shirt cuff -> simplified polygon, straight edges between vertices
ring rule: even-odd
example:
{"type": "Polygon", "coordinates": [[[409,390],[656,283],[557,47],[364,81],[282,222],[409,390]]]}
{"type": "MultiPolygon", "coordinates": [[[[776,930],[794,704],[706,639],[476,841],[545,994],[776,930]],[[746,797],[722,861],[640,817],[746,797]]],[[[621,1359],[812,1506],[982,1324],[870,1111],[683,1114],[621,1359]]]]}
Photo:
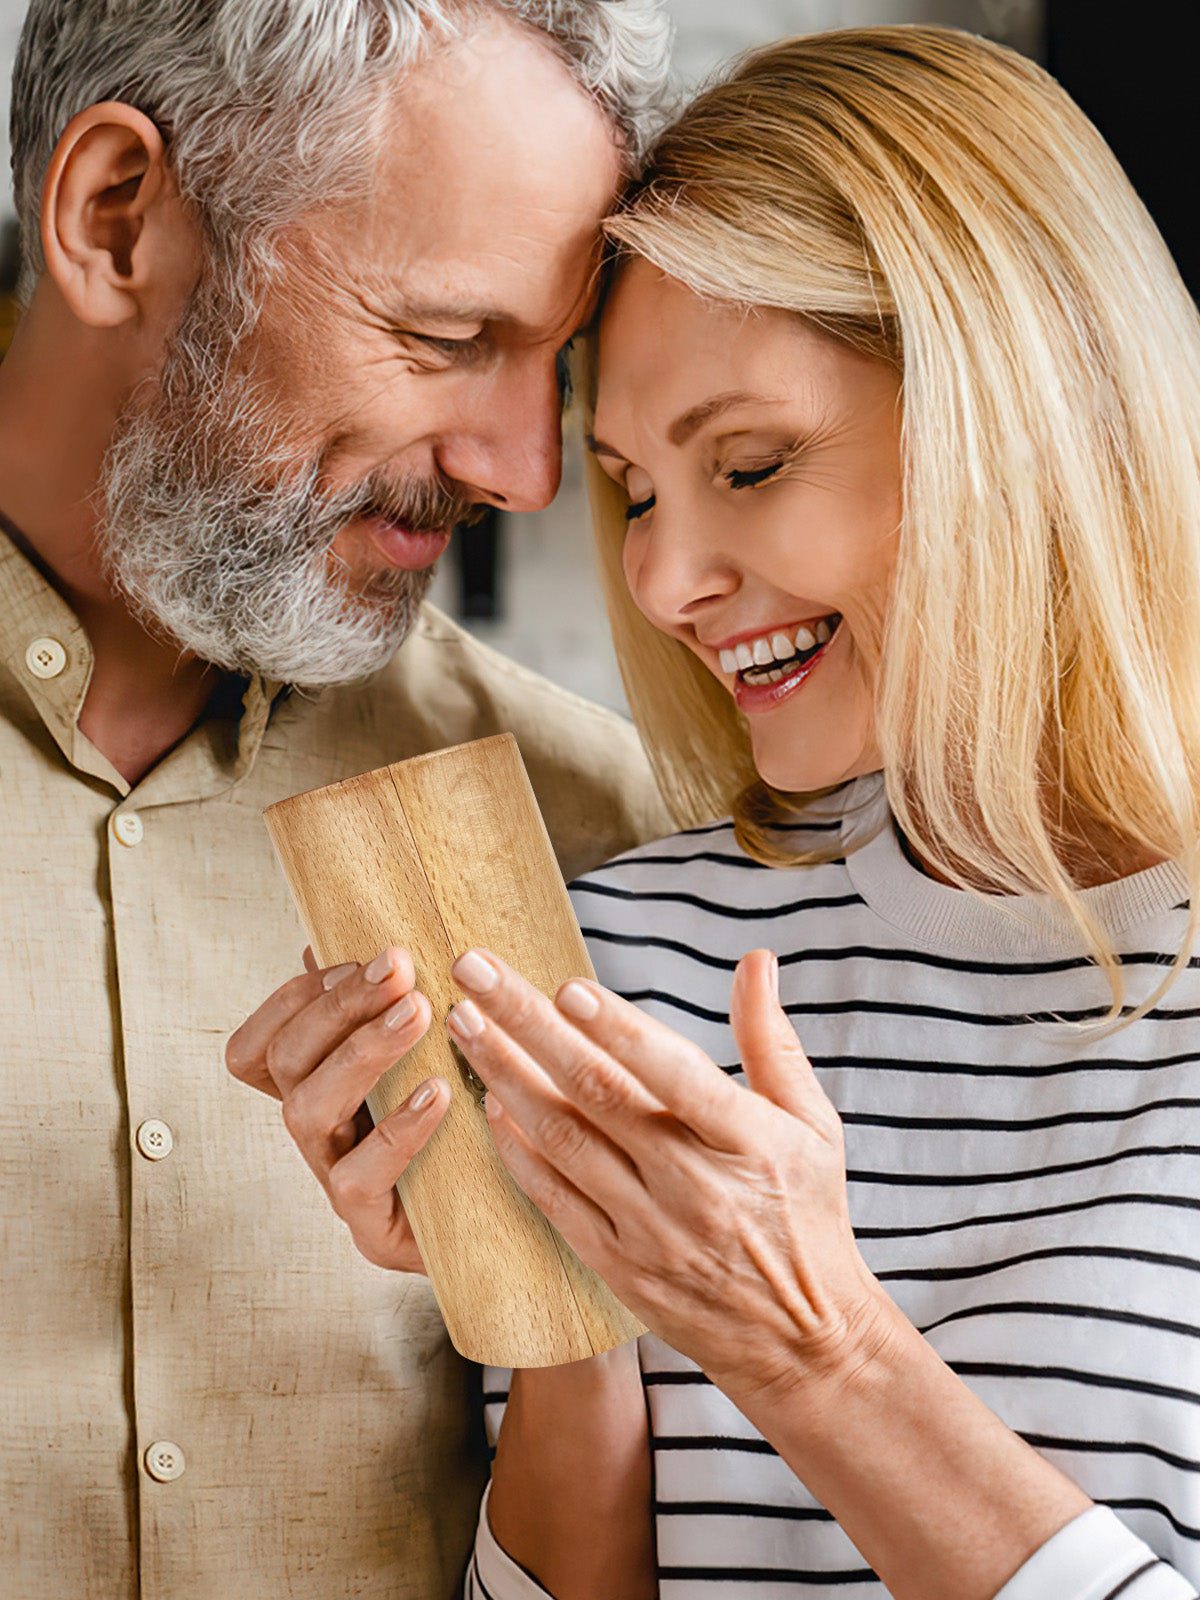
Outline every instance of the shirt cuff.
{"type": "Polygon", "coordinates": [[[549,1593],[502,1549],[491,1531],[488,1510],[491,1486],[489,1482],[482,1499],[475,1546],[464,1589],[465,1600],[548,1600],[549,1593]]]}
{"type": "Polygon", "coordinates": [[[1178,1572],[1157,1559],[1153,1551],[1133,1534],[1108,1507],[1093,1506],[1070,1522],[1035,1552],[996,1596],[994,1600],[1116,1600],[1196,1600],[1196,1591],[1178,1572]]]}

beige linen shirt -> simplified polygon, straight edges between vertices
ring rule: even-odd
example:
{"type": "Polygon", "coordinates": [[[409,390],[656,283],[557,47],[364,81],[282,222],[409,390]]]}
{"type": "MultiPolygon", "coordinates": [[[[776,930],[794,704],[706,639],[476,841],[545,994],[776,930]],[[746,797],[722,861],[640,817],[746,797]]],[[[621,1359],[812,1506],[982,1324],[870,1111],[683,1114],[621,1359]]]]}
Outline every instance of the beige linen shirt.
{"type": "Polygon", "coordinates": [[[0,1314],[0,1595],[18,1600],[449,1600],[463,1571],[484,1474],[473,1371],[451,1350],[426,1280],[377,1270],[359,1257],[285,1133],[276,1104],[227,1077],[222,1050],[229,1031],[299,966],[304,937],[260,817],[269,802],[400,758],[506,729],[515,732],[567,876],[668,827],[631,728],[496,655],[428,608],[398,657],[367,687],[269,700],[261,682],[250,683],[241,709],[205,721],[132,790],[76,726],[91,669],[90,645],[75,615],[12,543],[0,535],[0,1065],[4,1117],[0,1159],[4,1278],[0,1314]]]}

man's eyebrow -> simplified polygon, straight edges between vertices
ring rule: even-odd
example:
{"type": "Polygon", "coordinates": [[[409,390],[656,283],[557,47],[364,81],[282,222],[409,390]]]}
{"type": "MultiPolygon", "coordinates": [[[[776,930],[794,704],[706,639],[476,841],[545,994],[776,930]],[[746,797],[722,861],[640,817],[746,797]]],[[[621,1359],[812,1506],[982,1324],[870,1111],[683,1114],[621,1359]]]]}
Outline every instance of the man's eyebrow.
{"type": "MultiPolygon", "coordinates": [[[[745,391],[731,391],[711,398],[689,409],[673,422],[667,432],[668,441],[674,446],[681,447],[706,423],[739,406],[748,404],[773,405],[780,403],[778,399],[745,391]]],[[[588,435],[585,442],[592,453],[607,456],[620,461],[626,460],[622,454],[593,435],[588,435]]]]}
{"type": "Polygon", "coordinates": [[[389,314],[397,324],[405,326],[416,323],[448,323],[485,324],[508,320],[507,316],[493,307],[486,307],[481,304],[450,299],[440,300],[406,299],[392,303],[389,314]]]}

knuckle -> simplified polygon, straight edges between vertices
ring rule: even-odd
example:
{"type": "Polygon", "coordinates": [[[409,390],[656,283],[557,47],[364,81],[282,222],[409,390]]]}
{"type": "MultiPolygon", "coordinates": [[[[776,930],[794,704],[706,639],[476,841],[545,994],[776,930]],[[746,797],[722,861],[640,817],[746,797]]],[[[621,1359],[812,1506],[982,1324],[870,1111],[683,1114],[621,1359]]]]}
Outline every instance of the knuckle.
{"type": "Polygon", "coordinates": [[[580,1157],[587,1146],[587,1136],[581,1121],[568,1114],[559,1114],[545,1120],[540,1130],[539,1143],[549,1159],[557,1165],[568,1165],[580,1157]]]}
{"type": "Polygon", "coordinates": [[[625,1080],[611,1070],[597,1063],[589,1063],[583,1070],[576,1081],[575,1090],[580,1101],[597,1114],[614,1114],[626,1109],[629,1103],[628,1085],[625,1080]]]}
{"type": "Polygon", "coordinates": [[[319,1138],[320,1132],[309,1096],[297,1090],[282,1101],[282,1114],[285,1128],[297,1146],[302,1150],[308,1150],[319,1138]]]}
{"type": "Polygon", "coordinates": [[[332,1168],[329,1174],[329,1194],[334,1210],[343,1220],[360,1210],[375,1198],[356,1167],[343,1161],[332,1168]]]}
{"type": "Polygon", "coordinates": [[[289,1062],[284,1048],[280,1041],[279,1035],[275,1035],[268,1041],[264,1053],[264,1061],[267,1073],[277,1085],[282,1086],[287,1082],[289,1075],[289,1062]]]}
{"type": "Polygon", "coordinates": [[[355,1025],[360,1020],[362,999],[362,984],[352,975],[327,992],[327,1003],[335,1015],[348,1025],[355,1025]]]}

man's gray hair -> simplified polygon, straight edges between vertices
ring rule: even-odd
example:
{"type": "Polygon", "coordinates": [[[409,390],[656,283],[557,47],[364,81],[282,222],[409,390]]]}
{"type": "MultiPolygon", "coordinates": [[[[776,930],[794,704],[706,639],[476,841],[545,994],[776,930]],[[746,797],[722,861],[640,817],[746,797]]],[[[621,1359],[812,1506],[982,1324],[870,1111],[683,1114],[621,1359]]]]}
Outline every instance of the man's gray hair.
{"type": "Polygon", "coordinates": [[[661,0],[31,0],[15,65],[11,119],[14,189],[23,242],[23,287],[27,293],[44,265],[39,236],[40,192],[56,143],[72,117],[91,104],[113,99],[132,104],[156,122],[168,142],[171,164],[185,200],[194,206],[212,245],[257,253],[267,266],[263,244],[314,203],[352,197],[370,179],[361,136],[382,93],[437,43],[469,30],[490,13],[504,15],[546,36],[582,85],[613,117],[635,162],[662,106],[669,51],[669,26],[661,0]]]}

